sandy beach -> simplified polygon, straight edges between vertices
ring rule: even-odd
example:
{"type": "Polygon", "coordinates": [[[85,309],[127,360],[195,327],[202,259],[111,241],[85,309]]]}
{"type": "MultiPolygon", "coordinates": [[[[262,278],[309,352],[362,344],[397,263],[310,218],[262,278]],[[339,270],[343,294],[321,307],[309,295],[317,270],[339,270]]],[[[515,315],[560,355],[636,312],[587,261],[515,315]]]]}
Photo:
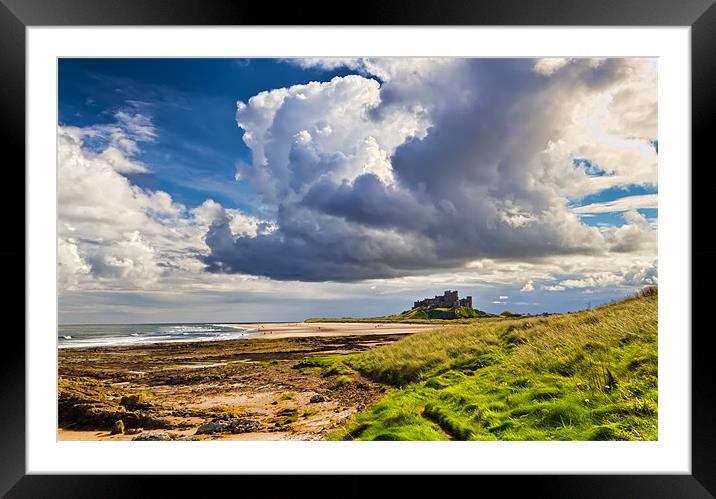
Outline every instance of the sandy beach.
{"type": "Polygon", "coordinates": [[[240,327],[255,327],[256,332],[248,339],[101,348],[74,348],[58,350],[59,388],[58,409],[59,417],[58,440],[126,440],[141,439],[174,440],[236,439],[247,440],[321,440],[353,414],[378,400],[386,388],[364,378],[354,371],[342,376],[325,376],[316,368],[297,368],[298,362],[311,356],[357,352],[395,341],[407,334],[436,326],[420,324],[323,323],[264,323],[240,327]],[[121,420],[125,432],[111,434],[112,427],[121,420]]]}
{"type": "Polygon", "coordinates": [[[375,335],[411,334],[421,330],[430,329],[435,329],[436,325],[424,324],[386,323],[351,323],[331,322],[309,323],[296,322],[298,323],[260,323],[235,325],[229,324],[221,324],[225,326],[255,329],[252,335],[258,338],[276,339],[306,337],[333,337],[375,335]]]}

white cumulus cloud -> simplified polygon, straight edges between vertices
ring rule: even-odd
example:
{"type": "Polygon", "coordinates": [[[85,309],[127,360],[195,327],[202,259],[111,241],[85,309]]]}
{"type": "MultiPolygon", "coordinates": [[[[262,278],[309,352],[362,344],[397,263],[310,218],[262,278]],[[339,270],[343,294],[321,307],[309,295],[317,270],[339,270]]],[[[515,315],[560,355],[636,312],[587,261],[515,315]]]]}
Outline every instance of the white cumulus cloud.
{"type": "Polygon", "coordinates": [[[276,212],[275,229],[268,235],[231,237],[231,231],[216,223],[207,236],[209,269],[218,272],[248,272],[277,279],[320,280],[356,280],[462,268],[481,258],[509,259],[635,251],[655,240],[653,227],[632,216],[622,228],[606,231],[585,225],[569,206],[571,201],[609,187],[656,183],[655,122],[656,63],[648,59],[578,59],[535,66],[535,60],[370,58],[350,61],[304,61],[299,64],[359,68],[361,74],[262,92],[237,106],[237,122],[252,153],[252,164],[242,165],[237,178],[251,183],[264,203],[276,212]],[[598,177],[574,164],[584,158],[606,174],[598,177]],[[636,92],[644,94],[632,99],[625,97],[636,92]]]}
{"type": "Polygon", "coordinates": [[[216,218],[226,219],[236,235],[257,235],[261,222],[236,210],[225,210],[211,199],[191,210],[175,202],[167,192],[146,190],[134,185],[126,174],[147,171],[131,157],[138,152],[136,139],[148,140],[156,135],[149,119],[119,113],[117,117],[119,124],[84,128],[59,126],[58,131],[58,249],[59,282],[61,290],[90,289],[149,289],[180,278],[197,279],[204,272],[198,256],[209,252],[203,237],[216,218]],[[98,135],[110,139],[96,142],[98,135]],[[118,146],[124,139],[130,142],[118,146]]]}

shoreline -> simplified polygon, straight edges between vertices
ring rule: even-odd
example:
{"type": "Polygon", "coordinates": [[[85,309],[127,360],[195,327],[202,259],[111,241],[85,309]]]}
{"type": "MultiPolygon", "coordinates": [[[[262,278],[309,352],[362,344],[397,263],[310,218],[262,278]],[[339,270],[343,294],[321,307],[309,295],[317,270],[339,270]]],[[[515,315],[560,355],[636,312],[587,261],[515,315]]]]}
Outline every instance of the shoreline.
{"type": "Polygon", "coordinates": [[[444,326],[436,324],[402,323],[389,324],[383,323],[352,323],[330,322],[323,323],[281,322],[258,323],[243,324],[215,323],[219,326],[240,330],[240,336],[194,339],[176,339],[153,341],[120,340],[112,344],[82,345],[81,344],[57,345],[58,350],[110,349],[117,348],[147,347],[161,345],[167,345],[213,343],[267,339],[276,339],[322,337],[359,336],[394,334],[412,334],[419,331],[444,326]]]}
{"type": "Polygon", "coordinates": [[[347,324],[333,325],[317,324],[307,328],[303,323],[282,323],[282,328],[263,330],[251,340],[241,339],[101,347],[69,348],[58,349],[58,440],[131,440],[159,435],[164,440],[321,440],[355,413],[373,404],[383,396],[385,386],[367,379],[346,366],[344,373],[327,374],[315,367],[302,368],[299,362],[309,357],[354,353],[394,342],[416,331],[436,328],[431,325],[407,325],[347,324]],[[198,429],[237,423],[247,426],[236,432],[205,433],[198,429]],[[127,433],[111,435],[111,427],[120,419],[127,433]]]}

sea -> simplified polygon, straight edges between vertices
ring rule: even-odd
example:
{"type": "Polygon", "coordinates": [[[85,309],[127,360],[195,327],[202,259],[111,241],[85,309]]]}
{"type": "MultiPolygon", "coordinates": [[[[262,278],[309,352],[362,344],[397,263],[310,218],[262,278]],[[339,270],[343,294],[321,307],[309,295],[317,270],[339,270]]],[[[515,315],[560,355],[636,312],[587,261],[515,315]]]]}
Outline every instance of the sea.
{"type": "Polygon", "coordinates": [[[142,345],[162,343],[179,343],[222,340],[239,339],[249,339],[256,330],[240,324],[181,323],[165,324],[140,324],[58,325],[58,348],[80,348],[142,345]]]}

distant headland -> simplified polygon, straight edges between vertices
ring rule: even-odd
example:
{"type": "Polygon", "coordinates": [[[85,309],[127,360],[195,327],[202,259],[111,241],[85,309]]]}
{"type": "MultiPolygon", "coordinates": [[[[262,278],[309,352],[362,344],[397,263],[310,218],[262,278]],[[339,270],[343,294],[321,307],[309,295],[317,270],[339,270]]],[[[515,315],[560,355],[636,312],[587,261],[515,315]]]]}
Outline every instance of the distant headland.
{"type": "Polygon", "coordinates": [[[307,318],[305,322],[418,322],[440,320],[450,320],[489,317],[495,317],[495,315],[474,308],[472,296],[460,299],[457,291],[446,290],[442,295],[437,295],[433,298],[427,298],[415,301],[412,308],[399,314],[380,317],[364,318],[307,318]]]}

